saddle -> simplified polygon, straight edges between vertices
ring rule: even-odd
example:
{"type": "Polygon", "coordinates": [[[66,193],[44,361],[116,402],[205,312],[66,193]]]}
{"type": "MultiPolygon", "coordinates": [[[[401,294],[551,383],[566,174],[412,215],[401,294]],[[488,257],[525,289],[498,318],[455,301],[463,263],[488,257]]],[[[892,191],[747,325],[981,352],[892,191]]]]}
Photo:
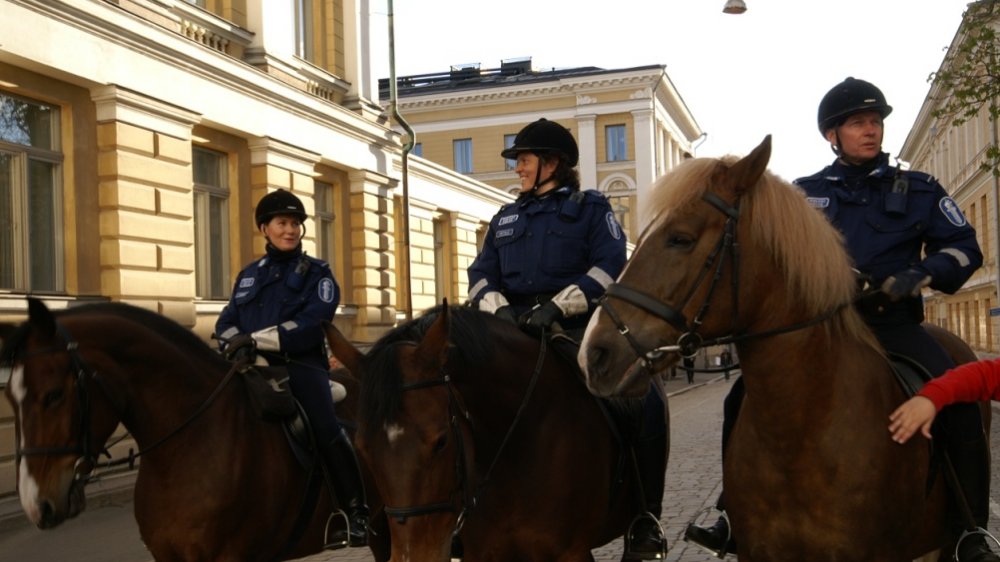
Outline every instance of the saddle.
{"type": "Polygon", "coordinates": [[[923,386],[933,378],[929,372],[921,363],[910,357],[898,353],[888,352],[890,363],[897,381],[907,398],[913,397],[923,386]]]}
{"type": "MultiPolygon", "coordinates": [[[[595,396],[594,399],[607,422],[612,435],[619,447],[620,453],[616,461],[611,490],[611,498],[616,495],[619,487],[624,483],[630,445],[639,439],[639,433],[642,422],[642,398],[600,398],[595,396]]],[[[571,331],[558,330],[546,334],[547,342],[560,358],[572,367],[581,383],[585,381],[576,359],[581,345],[571,331]]]]}

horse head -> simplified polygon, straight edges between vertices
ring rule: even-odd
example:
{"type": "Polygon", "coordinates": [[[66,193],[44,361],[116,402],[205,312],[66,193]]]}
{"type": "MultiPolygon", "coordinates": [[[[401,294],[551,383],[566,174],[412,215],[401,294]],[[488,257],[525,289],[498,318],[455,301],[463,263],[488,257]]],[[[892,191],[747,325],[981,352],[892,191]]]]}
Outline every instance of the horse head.
{"type": "Polygon", "coordinates": [[[362,385],[356,446],[360,454],[372,471],[376,486],[385,504],[384,511],[388,520],[394,560],[403,555],[415,560],[448,560],[452,538],[461,530],[462,516],[469,485],[472,456],[472,438],[465,406],[446,367],[451,346],[449,335],[451,313],[446,303],[434,312],[381,339],[360,363],[362,385]]]}
{"type": "Polygon", "coordinates": [[[737,341],[746,334],[761,333],[818,315],[849,301],[854,293],[849,264],[839,236],[822,215],[811,208],[797,188],[767,171],[771,147],[769,136],[745,158],[689,159],[654,184],[650,197],[651,216],[633,254],[616,283],[611,285],[587,328],[579,359],[591,391],[602,396],[634,393],[645,388],[644,378],[684,356],[691,356],[701,348],[721,341],[737,341]]]}
{"type": "Polygon", "coordinates": [[[15,330],[5,329],[4,346],[0,354],[0,362],[12,372],[4,394],[12,406],[15,417],[17,486],[23,509],[30,520],[40,528],[51,528],[83,511],[85,506],[84,485],[106,440],[118,423],[118,419],[101,413],[93,404],[100,398],[93,374],[81,358],[74,339],[40,300],[28,298],[28,320],[15,330]]]}

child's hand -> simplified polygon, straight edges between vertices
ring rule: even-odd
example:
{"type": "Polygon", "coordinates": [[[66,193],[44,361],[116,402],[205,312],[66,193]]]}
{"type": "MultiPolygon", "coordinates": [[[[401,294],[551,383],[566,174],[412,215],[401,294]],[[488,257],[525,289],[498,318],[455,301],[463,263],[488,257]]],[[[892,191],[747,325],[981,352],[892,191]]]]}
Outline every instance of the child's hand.
{"type": "Polygon", "coordinates": [[[919,429],[926,438],[931,439],[930,429],[936,414],[936,408],[931,400],[922,396],[915,396],[896,409],[890,416],[889,430],[892,434],[892,439],[901,444],[907,442],[912,435],[919,429]]]}

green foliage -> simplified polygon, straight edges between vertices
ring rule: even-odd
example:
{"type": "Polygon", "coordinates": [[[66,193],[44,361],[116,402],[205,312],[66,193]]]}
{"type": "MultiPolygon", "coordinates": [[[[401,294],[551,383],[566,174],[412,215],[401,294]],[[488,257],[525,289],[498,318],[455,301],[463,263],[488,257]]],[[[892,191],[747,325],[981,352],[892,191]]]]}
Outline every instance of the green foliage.
{"type": "MultiPolygon", "coordinates": [[[[1000,43],[997,38],[1000,27],[1000,0],[979,0],[969,4],[963,18],[956,43],[946,57],[939,71],[930,75],[929,82],[941,87],[943,105],[933,112],[934,117],[941,119],[951,126],[959,126],[976,117],[982,111],[986,111],[995,131],[1000,111],[997,100],[1000,95],[1000,43]]],[[[983,170],[991,170],[994,175],[1000,176],[1000,149],[994,136],[986,152],[986,160],[982,165],[983,170]]]]}

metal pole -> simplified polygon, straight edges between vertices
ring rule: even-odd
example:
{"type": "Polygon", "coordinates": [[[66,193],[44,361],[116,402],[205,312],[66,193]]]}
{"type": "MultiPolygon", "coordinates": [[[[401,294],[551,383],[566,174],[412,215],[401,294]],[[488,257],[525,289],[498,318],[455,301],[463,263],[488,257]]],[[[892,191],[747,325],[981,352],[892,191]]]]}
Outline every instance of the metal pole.
{"type": "Polygon", "coordinates": [[[408,177],[408,155],[415,145],[415,131],[399,112],[397,104],[397,84],[395,68],[395,52],[393,0],[388,0],[388,22],[390,110],[397,123],[406,131],[408,138],[402,149],[402,208],[403,226],[401,250],[403,255],[400,261],[402,267],[396,281],[403,284],[401,307],[407,320],[411,320],[413,316],[412,305],[412,295],[410,237],[410,207],[408,177]]]}
{"type": "MultiPolygon", "coordinates": [[[[1000,307],[1000,179],[995,170],[991,170],[993,178],[993,210],[995,219],[994,228],[994,265],[993,270],[995,278],[995,286],[994,299],[991,299],[992,308],[1000,307]]],[[[998,128],[997,119],[991,117],[995,114],[992,110],[996,105],[996,99],[994,98],[990,113],[992,124],[991,130],[992,142],[994,146],[998,146],[998,128]]],[[[996,337],[1000,335],[995,333],[995,341],[990,343],[991,348],[990,351],[995,352],[1000,351],[1000,342],[996,341],[996,337]]],[[[997,317],[990,316],[990,321],[997,317]]],[[[987,314],[991,314],[990,309],[987,314]]],[[[999,328],[996,332],[1000,332],[999,328]]]]}

